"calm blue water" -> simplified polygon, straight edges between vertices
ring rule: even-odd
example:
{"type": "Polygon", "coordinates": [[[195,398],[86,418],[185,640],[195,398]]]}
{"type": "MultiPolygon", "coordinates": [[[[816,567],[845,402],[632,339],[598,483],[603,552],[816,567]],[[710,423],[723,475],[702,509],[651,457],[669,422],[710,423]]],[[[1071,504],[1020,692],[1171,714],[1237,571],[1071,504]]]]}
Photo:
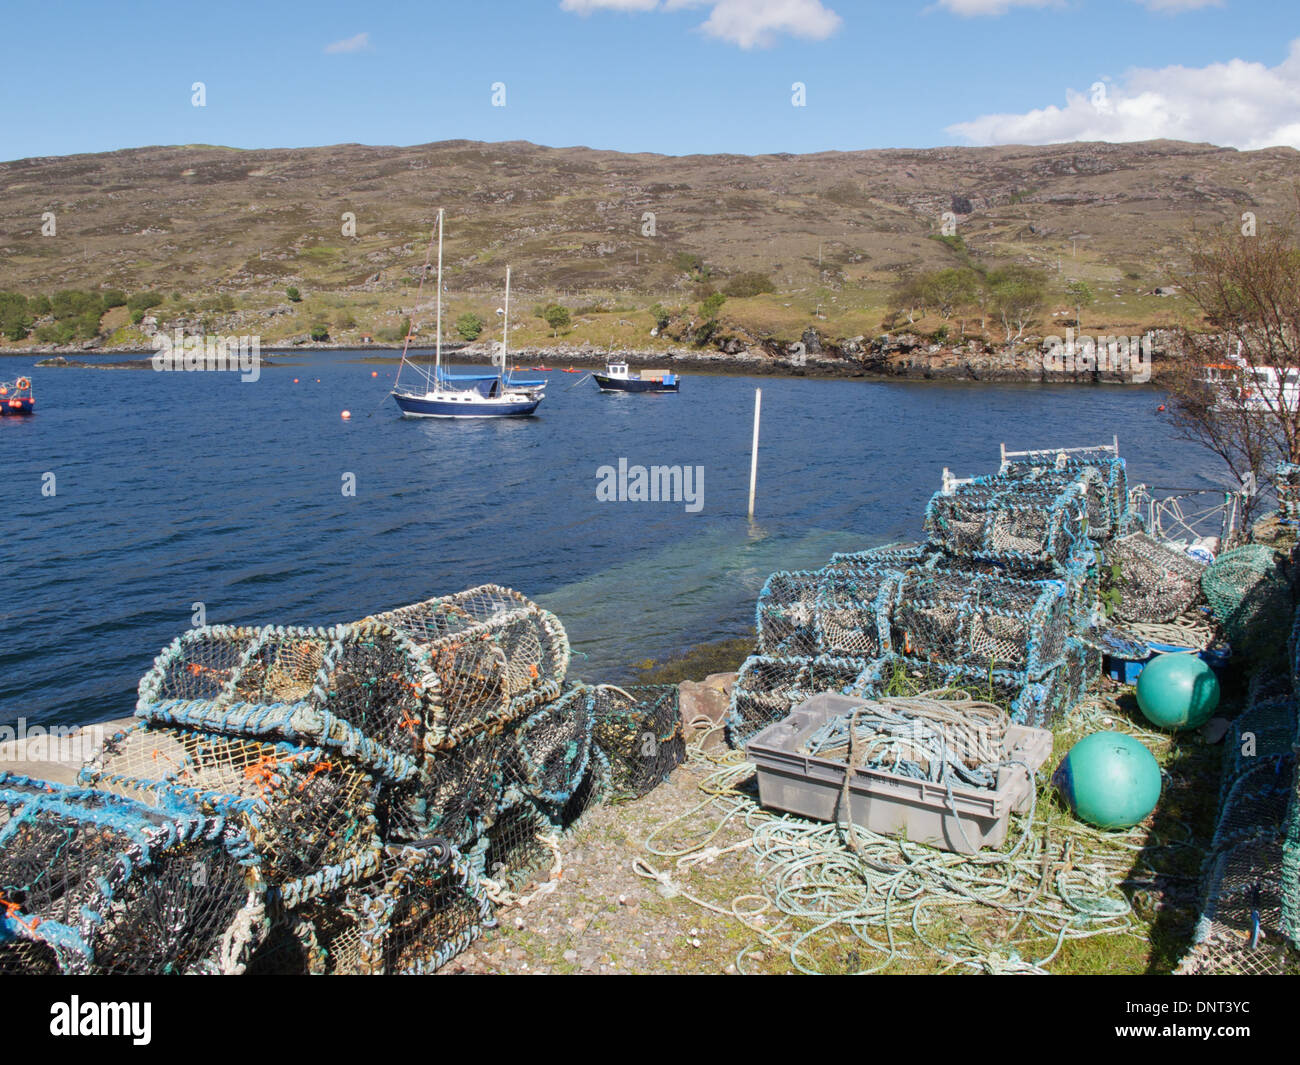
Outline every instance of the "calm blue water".
{"type": "Polygon", "coordinates": [[[0,721],[86,722],[131,713],[137,679],[203,602],[208,622],[329,624],[487,581],[513,586],[560,614],[578,651],[574,672],[585,679],[626,680],[633,661],[667,654],[702,640],[741,634],[751,625],[754,600],[768,572],[821,564],[831,552],[919,536],[924,505],[947,465],[961,476],[995,470],[1001,440],[1016,448],[1100,443],[1118,433],[1132,481],[1181,486],[1210,485],[1217,477],[1214,460],[1178,441],[1154,411],[1162,397],[1152,389],[959,385],[687,375],[680,396],[605,396],[575,375],[552,373],[550,394],[533,420],[494,422],[402,420],[387,395],[395,366],[337,352],[264,367],[260,382],[243,385],[236,374],[32,369],[32,359],[0,359],[0,377],[33,376],[38,414],[0,420],[4,505],[0,515],[0,721]],[[597,502],[596,470],[622,457],[630,463],[704,466],[704,509],[688,514],[681,503],[597,502]],[[764,389],[756,523],[745,519],[754,387],[764,389]],[[343,474],[356,474],[356,497],[342,495],[343,474]],[[45,472],[56,474],[56,496],[41,495],[45,472]]]}

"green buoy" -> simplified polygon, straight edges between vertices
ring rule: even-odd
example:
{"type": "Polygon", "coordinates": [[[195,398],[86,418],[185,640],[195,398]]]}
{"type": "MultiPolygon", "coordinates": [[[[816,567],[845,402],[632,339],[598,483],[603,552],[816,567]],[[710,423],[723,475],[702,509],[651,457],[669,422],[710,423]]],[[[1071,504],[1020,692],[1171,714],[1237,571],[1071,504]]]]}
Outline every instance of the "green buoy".
{"type": "Polygon", "coordinates": [[[1197,728],[1205,723],[1218,705],[1220,694],[1218,680],[1211,668],[1196,655],[1183,653],[1160,654],[1145,665],[1138,677],[1136,688],[1137,703],[1146,718],[1158,727],[1168,729],[1197,728]]]}
{"type": "Polygon", "coordinates": [[[1140,822],[1152,812],[1160,796],[1162,783],[1160,768],[1151,752],[1139,741],[1123,733],[1107,731],[1089,735],[1074,745],[1062,761],[1052,780],[1078,818],[1103,829],[1128,828],[1140,822]]]}

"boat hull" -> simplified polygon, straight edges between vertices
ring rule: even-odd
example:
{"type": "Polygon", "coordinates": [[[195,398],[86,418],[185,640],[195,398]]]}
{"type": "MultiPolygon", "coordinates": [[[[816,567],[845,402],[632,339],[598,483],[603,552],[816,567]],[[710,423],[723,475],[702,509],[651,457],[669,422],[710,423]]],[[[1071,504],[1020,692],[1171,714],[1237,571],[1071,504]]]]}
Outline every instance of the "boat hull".
{"type": "Polygon", "coordinates": [[[601,392],[652,393],[675,393],[679,391],[680,381],[675,381],[669,385],[660,381],[648,380],[613,378],[603,374],[593,373],[593,378],[601,392]]]}
{"type": "Polygon", "coordinates": [[[456,418],[463,419],[472,418],[526,417],[534,414],[542,398],[518,401],[467,402],[463,400],[431,398],[393,393],[394,399],[405,417],[456,418]]]}

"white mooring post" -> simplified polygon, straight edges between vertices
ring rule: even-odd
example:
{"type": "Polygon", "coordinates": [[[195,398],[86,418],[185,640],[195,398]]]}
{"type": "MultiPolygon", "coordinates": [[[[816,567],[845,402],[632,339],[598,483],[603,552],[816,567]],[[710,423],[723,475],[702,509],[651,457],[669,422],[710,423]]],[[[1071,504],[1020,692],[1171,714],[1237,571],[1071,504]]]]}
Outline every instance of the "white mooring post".
{"type": "Polygon", "coordinates": [[[755,393],[754,423],[751,462],[751,470],[749,488],[748,517],[752,520],[754,513],[758,452],[760,418],[761,410],[761,387],[755,393]]]}

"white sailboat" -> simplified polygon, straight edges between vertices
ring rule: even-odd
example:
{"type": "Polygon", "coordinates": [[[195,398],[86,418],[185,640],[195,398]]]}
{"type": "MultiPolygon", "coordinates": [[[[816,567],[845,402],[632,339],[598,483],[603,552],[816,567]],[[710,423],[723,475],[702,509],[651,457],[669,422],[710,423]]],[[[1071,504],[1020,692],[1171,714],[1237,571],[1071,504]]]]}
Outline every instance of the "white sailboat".
{"type": "MultiPolygon", "coordinates": [[[[511,380],[508,351],[508,333],[510,270],[507,266],[501,361],[497,375],[453,377],[443,371],[441,358],[443,209],[439,209],[437,223],[438,240],[435,361],[432,369],[412,363],[407,357],[410,341],[409,331],[405,341],[397,380],[391,393],[404,416],[452,418],[520,417],[533,415],[544,396],[544,382],[515,383],[511,380]],[[408,367],[424,379],[424,390],[401,389],[401,372],[408,367]],[[457,381],[464,382],[465,387],[458,387],[457,381]]],[[[422,275],[416,304],[425,279],[422,275]]]]}

